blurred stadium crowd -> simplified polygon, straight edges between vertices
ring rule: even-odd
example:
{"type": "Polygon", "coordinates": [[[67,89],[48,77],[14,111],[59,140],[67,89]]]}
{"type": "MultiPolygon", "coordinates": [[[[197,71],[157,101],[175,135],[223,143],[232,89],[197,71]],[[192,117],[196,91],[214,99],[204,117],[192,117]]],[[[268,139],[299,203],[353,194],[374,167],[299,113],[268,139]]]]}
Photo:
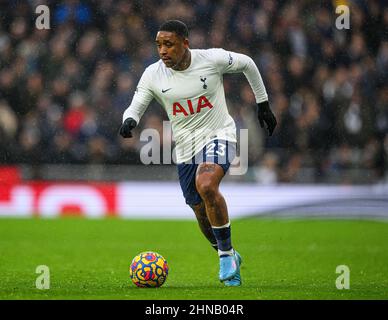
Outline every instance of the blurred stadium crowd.
{"type": "Polygon", "coordinates": [[[226,75],[224,84],[230,112],[235,120],[238,129],[249,128],[249,160],[257,180],[263,183],[299,181],[302,168],[311,168],[316,182],[323,181],[329,173],[345,171],[349,169],[367,169],[372,175],[369,180],[380,181],[386,173],[388,148],[388,8],[385,1],[320,1],[286,0],[278,1],[206,0],[190,1],[168,0],[40,1],[0,1],[0,163],[22,163],[89,164],[93,163],[126,164],[139,163],[139,151],[144,142],[138,140],[142,128],[154,128],[162,132],[162,120],[167,120],[160,106],[153,102],[141,122],[134,139],[123,139],[117,135],[123,111],[128,107],[138,80],[146,66],[158,60],[154,39],[159,25],[167,19],[178,18],[189,25],[191,49],[217,47],[247,54],[255,60],[264,79],[272,107],[279,123],[273,137],[267,139],[256,118],[256,106],[250,87],[243,75],[226,75]],[[51,15],[51,30],[39,30],[35,28],[35,7],[40,4],[48,4],[51,15]],[[350,30],[337,30],[335,26],[335,8],[338,3],[350,5],[350,30]]]}

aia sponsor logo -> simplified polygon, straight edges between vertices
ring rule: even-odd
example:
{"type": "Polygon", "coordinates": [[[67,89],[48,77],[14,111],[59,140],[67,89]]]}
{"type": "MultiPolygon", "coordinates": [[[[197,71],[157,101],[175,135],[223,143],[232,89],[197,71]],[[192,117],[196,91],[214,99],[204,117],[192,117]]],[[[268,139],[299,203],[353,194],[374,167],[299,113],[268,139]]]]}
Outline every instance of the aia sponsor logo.
{"type": "Polygon", "coordinates": [[[187,106],[184,106],[178,102],[174,102],[173,105],[173,116],[178,116],[176,115],[182,114],[186,117],[193,114],[201,112],[202,109],[207,108],[211,109],[213,106],[210,102],[205,96],[200,96],[196,103],[189,99],[187,101],[187,106]]]}

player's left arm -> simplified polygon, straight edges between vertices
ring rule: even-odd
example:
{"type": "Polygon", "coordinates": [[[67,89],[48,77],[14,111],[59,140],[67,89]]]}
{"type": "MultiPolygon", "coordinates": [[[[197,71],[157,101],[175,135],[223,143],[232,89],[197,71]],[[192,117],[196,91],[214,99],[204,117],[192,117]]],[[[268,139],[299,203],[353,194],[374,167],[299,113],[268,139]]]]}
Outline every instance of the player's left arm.
{"type": "Polygon", "coordinates": [[[232,52],[221,49],[213,49],[217,67],[222,74],[227,73],[244,73],[253,91],[258,107],[258,118],[262,129],[265,123],[270,136],[271,136],[277,124],[277,121],[275,116],[271,110],[269,105],[267,92],[260,73],[255,63],[252,58],[244,54],[232,52]]]}

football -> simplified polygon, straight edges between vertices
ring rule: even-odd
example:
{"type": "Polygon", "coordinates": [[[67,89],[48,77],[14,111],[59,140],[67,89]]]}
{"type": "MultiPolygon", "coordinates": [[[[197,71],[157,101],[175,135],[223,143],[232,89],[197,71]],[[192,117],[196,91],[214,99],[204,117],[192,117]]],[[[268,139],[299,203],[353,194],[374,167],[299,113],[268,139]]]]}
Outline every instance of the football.
{"type": "Polygon", "coordinates": [[[162,286],[165,282],[167,278],[169,269],[167,262],[162,255],[155,252],[142,252],[133,258],[130,267],[130,276],[132,281],[136,286],[146,288],[153,288],[162,286]]]}

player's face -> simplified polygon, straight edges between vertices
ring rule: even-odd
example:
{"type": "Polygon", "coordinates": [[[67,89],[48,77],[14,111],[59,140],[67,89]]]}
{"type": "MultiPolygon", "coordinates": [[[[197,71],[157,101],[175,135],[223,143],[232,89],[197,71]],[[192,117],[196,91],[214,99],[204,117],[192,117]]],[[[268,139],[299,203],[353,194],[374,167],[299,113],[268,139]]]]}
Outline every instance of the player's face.
{"type": "Polygon", "coordinates": [[[184,57],[185,53],[188,48],[189,44],[188,39],[184,39],[173,32],[159,31],[156,37],[156,43],[159,55],[162,60],[168,68],[178,69],[184,57]]]}

